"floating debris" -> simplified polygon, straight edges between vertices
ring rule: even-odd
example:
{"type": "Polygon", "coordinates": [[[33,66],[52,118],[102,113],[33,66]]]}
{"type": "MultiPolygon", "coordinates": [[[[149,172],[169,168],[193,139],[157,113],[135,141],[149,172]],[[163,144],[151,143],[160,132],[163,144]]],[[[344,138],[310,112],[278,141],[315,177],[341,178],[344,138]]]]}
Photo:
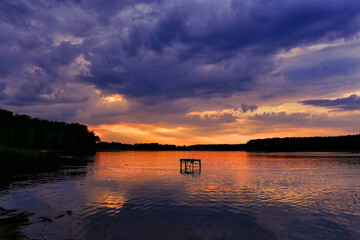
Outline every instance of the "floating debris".
{"type": "Polygon", "coordinates": [[[53,219],[58,219],[64,217],[66,215],[62,214],[58,216],[53,219]]]}

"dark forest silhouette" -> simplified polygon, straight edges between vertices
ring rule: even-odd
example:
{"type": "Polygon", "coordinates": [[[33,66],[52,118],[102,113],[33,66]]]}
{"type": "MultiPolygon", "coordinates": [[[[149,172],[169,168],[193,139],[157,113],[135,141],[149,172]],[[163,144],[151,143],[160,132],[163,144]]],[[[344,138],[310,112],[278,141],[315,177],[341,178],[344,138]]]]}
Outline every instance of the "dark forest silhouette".
{"type": "Polygon", "coordinates": [[[330,137],[297,137],[279,138],[257,139],[248,141],[246,144],[204,144],[185,146],[179,146],[166,144],[150,143],[127,144],[115,142],[100,142],[100,138],[93,132],[88,130],[86,125],[75,123],[71,123],[43,120],[25,115],[14,114],[9,111],[0,109],[0,150],[10,148],[18,149],[41,150],[76,152],[87,152],[97,150],[121,150],[144,151],[267,151],[265,152],[276,151],[360,151],[360,135],[354,135],[330,137]]]}
{"type": "Polygon", "coordinates": [[[348,135],[346,136],[318,137],[298,137],[276,138],[262,139],[250,140],[246,145],[246,150],[249,151],[360,151],[360,135],[348,135]]]}
{"type": "Polygon", "coordinates": [[[360,151],[360,135],[350,135],[346,136],[326,137],[296,137],[280,138],[258,139],[248,141],[246,144],[210,144],[183,146],[170,145],[166,144],[165,145],[156,143],[126,144],[115,142],[108,143],[106,142],[102,142],[98,143],[98,149],[109,150],[116,150],[149,151],[263,151],[267,152],[288,151],[360,151]]]}
{"type": "Polygon", "coordinates": [[[7,148],[11,148],[35,150],[53,150],[82,152],[93,150],[95,149],[96,143],[100,141],[99,137],[93,132],[88,130],[87,126],[76,123],[69,124],[64,122],[62,122],[43,120],[37,118],[33,118],[27,115],[22,115],[14,114],[9,111],[0,109],[0,147],[7,148]]]}
{"type": "Polygon", "coordinates": [[[116,142],[110,142],[112,143],[104,142],[100,142],[98,145],[98,149],[111,150],[121,150],[144,151],[199,151],[238,151],[245,150],[245,144],[208,144],[210,145],[205,144],[201,145],[181,146],[164,144],[154,143],[145,143],[127,144],[116,142]]]}

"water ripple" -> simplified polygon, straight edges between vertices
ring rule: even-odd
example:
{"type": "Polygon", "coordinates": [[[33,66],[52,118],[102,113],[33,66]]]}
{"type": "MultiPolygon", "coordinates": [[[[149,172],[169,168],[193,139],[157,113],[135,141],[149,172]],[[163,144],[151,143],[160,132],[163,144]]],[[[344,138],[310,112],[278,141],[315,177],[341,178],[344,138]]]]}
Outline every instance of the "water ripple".
{"type": "Polygon", "coordinates": [[[64,239],[217,239],[359,239],[360,233],[358,226],[360,219],[360,162],[358,156],[350,157],[344,154],[324,153],[269,154],[237,152],[114,152],[112,153],[98,153],[94,163],[78,168],[66,168],[56,173],[46,173],[35,176],[24,177],[0,189],[0,206],[34,212],[33,223],[24,229],[26,234],[33,238],[64,239]],[[194,174],[180,174],[179,169],[179,158],[199,158],[203,160],[202,172],[194,174]],[[49,217],[54,221],[50,224],[36,222],[39,217],[49,217]],[[70,209],[73,214],[65,217],[55,218],[70,209]]]}

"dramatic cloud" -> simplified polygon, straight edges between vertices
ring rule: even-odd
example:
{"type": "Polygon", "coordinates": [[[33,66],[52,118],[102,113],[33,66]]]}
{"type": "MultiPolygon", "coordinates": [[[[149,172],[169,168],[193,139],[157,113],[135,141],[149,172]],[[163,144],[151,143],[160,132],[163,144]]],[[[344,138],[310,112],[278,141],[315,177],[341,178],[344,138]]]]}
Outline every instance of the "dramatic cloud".
{"type": "Polygon", "coordinates": [[[6,97],[6,94],[5,96],[4,92],[6,88],[6,84],[1,82],[0,83],[0,100],[6,97]]]}
{"type": "Polygon", "coordinates": [[[260,114],[256,114],[248,119],[254,122],[263,123],[259,125],[273,126],[299,128],[336,128],[349,129],[353,131],[360,131],[360,127],[355,124],[358,122],[359,115],[345,115],[341,116],[325,114],[294,113],[280,112],[267,112],[260,114]]]}
{"type": "MultiPolygon", "coordinates": [[[[275,111],[276,107],[289,102],[297,102],[301,99],[315,99],[332,98],[360,91],[360,34],[360,2],[356,0],[272,0],[215,0],[211,1],[189,0],[126,0],[122,1],[72,0],[59,1],[3,0],[0,5],[0,103],[3,108],[53,120],[78,121],[96,126],[107,124],[147,124],[176,129],[182,126],[194,134],[219,133],[243,134],[244,123],[249,115],[259,114],[262,105],[268,111],[275,111]]],[[[344,99],[344,104],[318,101],[338,101],[338,100],[303,100],[304,105],[321,106],[338,110],[357,110],[356,99],[344,99]]],[[[186,133],[187,138],[192,134],[186,133]]]]}
{"type": "Polygon", "coordinates": [[[332,100],[328,99],[310,100],[301,101],[302,104],[309,105],[323,107],[339,110],[360,110],[360,98],[358,95],[354,94],[350,96],[343,98],[339,98],[332,100]]]}
{"type": "Polygon", "coordinates": [[[245,113],[249,111],[252,112],[258,109],[258,106],[254,105],[249,105],[242,103],[240,108],[237,109],[240,110],[245,113]]]}

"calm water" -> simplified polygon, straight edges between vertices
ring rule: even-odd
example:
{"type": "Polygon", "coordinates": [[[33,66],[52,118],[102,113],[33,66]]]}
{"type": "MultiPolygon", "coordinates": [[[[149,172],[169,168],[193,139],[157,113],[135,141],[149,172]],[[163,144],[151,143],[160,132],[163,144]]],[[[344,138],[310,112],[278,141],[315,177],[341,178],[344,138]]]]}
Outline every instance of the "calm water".
{"type": "Polygon", "coordinates": [[[101,152],[96,154],[93,161],[85,166],[74,168],[65,168],[59,172],[39,174],[0,188],[0,206],[6,208],[14,208],[35,213],[31,218],[32,224],[24,228],[24,232],[31,238],[42,239],[208,239],[360,239],[360,155],[343,153],[279,153],[275,154],[236,152],[101,152]],[[202,171],[191,174],[182,174],[179,170],[179,158],[202,158],[202,171]],[[47,217],[53,220],[52,224],[41,222],[39,217],[47,217]],[[73,211],[71,215],[65,213],[69,210],[73,211]]]}

